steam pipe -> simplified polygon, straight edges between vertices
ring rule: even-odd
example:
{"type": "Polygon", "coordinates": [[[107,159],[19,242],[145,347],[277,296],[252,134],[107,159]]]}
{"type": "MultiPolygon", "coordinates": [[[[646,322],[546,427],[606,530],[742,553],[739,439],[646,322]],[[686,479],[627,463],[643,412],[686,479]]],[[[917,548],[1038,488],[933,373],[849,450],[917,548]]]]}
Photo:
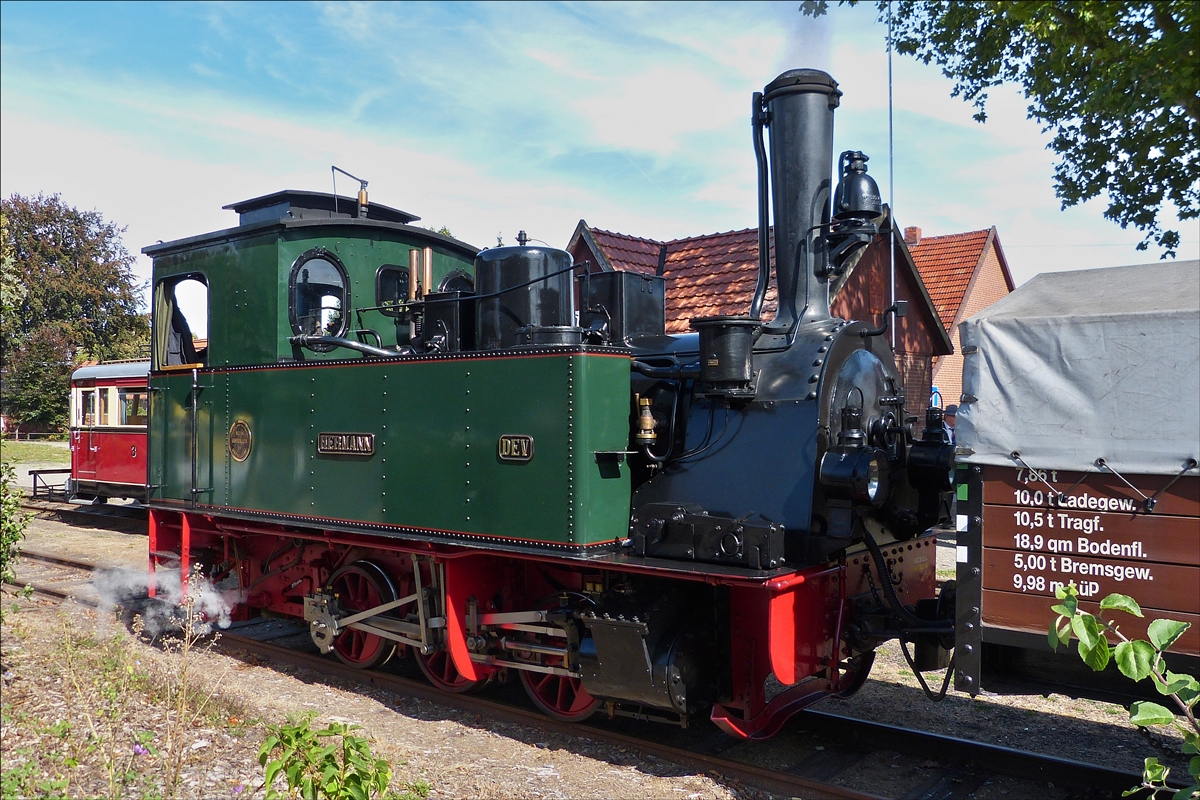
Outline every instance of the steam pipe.
{"type": "Polygon", "coordinates": [[[389,350],[369,345],[353,340],[342,337],[322,336],[302,334],[290,337],[289,343],[293,345],[306,348],[312,345],[331,345],[357,351],[367,355],[378,357],[392,357],[415,354],[416,351],[411,348],[407,348],[408,352],[404,350],[389,350]]]}
{"type": "MultiPolygon", "coordinates": [[[[420,278],[420,272],[421,250],[412,247],[409,252],[409,274],[408,299],[410,303],[416,299],[418,285],[420,278]]],[[[409,313],[409,342],[415,342],[418,337],[417,322],[415,316],[409,313]]]]}
{"type": "Polygon", "coordinates": [[[424,290],[424,294],[427,295],[434,291],[433,286],[433,251],[432,247],[425,247],[423,251],[424,290]]]}
{"type": "Polygon", "coordinates": [[[656,367],[634,359],[631,363],[631,370],[647,377],[659,379],[675,379],[691,377],[698,377],[700,373],[700,362],[672,366],[656,367]]]}
{"type": "Polygon", "coordinates": [[[409,250],[409,274],[408,299],[410,302],[416,299],[418,285],[421,279],[420,270],[421,251],[415,247],[409,250]]]}
{"type": "Polygon", "coordinates": [[[752,128],[757,167],[758,213],[758,236],[759,268],[758,279],[749,312],[749,317],[760,318],[770,280],[769,229],[769,197],[768,168],[763,129],[768,120],[768,115],[764,112],[762,92],[754,92],[752,102],[752,128]]]}

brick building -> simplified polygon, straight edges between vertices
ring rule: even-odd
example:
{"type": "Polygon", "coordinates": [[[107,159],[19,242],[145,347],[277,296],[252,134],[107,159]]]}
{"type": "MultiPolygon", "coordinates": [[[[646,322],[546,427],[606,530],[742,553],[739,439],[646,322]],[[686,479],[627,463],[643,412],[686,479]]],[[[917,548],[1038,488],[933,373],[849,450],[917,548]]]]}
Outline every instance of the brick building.
{"type": "MultiPolygon", "coordinates": [[[[666,277],[666,326],[668,333],[688,333],[690,318],[725,314],[745,314],[748,308],[758,279],[757,229],[753,228],[666,241],[661,241],[593,228],[581,219],[567,246],[576,263],[587,264],[590,271],[633,271],[666,277]]],[[[910,402],[907,408],[910,414],[922,414],[929,398],[935,358],[947,357],[953,352],[950,336],[905,242],[895,240],[896,299],[909,301],[908,316],[898,322],[896,333],[896,357],[910,402]]],[[[852,260],[839,280],[831,288],[831,310],[834,316],[878,322],[891,297],[886,235],[878,237],[852,260]]],[[[770,320],[778,304],[774,280],[766,295],[763,317],[770,320]]]]}
{"type": "Polygon", "coordinates": [[[1010,293],[1015,288],[995,226],[989,229],[948,235],[922,238],[921,228],[911,227],[904,229],[904,241],[931,296],[938,314],[953,343],[953,352],[935,357],[933,365],[932,384],[938,388],[946,405],[959,403],[963,362],[960,345],[958,327],[960,323],[1010,293]]]}

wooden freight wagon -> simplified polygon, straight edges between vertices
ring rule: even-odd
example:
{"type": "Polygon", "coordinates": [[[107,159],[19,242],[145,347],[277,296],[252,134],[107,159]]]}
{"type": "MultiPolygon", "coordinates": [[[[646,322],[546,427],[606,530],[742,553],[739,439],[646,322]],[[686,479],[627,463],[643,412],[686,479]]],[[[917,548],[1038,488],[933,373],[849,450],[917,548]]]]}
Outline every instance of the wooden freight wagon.
{"type": "Polygon", "coordinates": [[[1192,623],[1173,648],[1175,669],[1195,674],[1200,660],[1200,344],[1200,261],[1043,274],[961,325],[963,392],[957,423],[959,491],[957,557],[957,688],[976,694],[986,679],[1010,672],[1068,683],[1090,677],[1074,654],[1052,655],[1046,637],[1056,587],[1075,584],[1084,609],[1098,614],[1098,601],[1114,591],[1134,597],[1146,612],[1144,621],[1114,611],[1125,635],[1145,638],[1148,621],[1165,617],[1192,623]]]}

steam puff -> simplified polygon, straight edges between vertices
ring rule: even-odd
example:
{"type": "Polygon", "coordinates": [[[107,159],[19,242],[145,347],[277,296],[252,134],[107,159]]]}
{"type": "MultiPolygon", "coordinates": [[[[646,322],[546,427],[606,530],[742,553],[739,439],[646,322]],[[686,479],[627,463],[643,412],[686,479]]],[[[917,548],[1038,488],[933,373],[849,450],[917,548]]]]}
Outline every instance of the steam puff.
{"type": "MultiPolygon", "coordinates": [[[[125,568],[94,571],[92,581],[103,608],[120,606],[141,608],[146,632],[153,637],[166,630],[179,628],[184,600],[179,570],[158,568],[153,574],[125,568]],[[154,601],[147,602],[151,585],[156,591],[154,601]]],[[[232,607],[242,599],[233,575],[232,586],[220,586],[199,575],[192,575],[188,582],[188,596],[191,600],[194,617],[193,631],[202,634],[210,633],[214,626],[223,629],[230,627],[232,607]]]]}

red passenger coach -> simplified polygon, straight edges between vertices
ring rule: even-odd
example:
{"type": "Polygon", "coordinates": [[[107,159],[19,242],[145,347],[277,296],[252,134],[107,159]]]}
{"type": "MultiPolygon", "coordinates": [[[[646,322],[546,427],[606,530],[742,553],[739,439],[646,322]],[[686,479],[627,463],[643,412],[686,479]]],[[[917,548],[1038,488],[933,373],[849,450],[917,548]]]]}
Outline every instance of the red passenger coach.
{"type": "Polygon", "coordinates": [[[102,364],[80,368],[72,374],[70,411],[71,475],[67,493],[71,498],[104,502],[109,498],[130,498],[144,503],[146,496],[147,472],[146,468],[149,362],[140,361],[102,364]]]}

